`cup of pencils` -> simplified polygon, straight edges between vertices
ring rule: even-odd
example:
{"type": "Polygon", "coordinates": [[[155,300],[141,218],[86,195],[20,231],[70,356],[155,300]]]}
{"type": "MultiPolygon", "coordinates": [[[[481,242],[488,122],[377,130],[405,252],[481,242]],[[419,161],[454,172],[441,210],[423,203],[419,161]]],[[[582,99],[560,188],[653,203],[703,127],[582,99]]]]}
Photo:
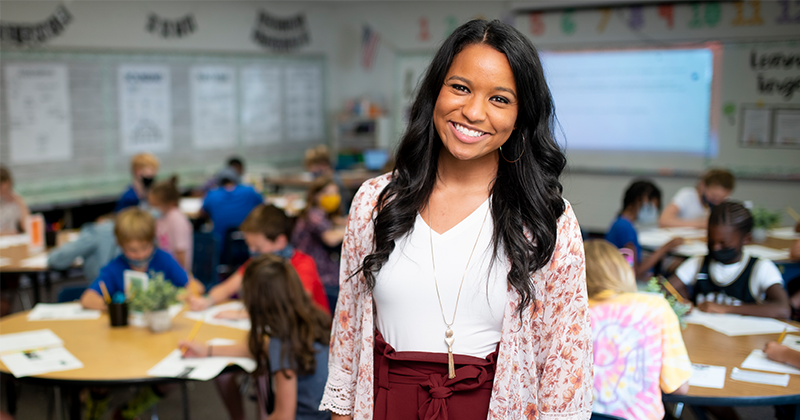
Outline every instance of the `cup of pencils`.
{"type": "Polygon", "coordinates": [[[128,300],[124,292],[119,291],[115,292],[113,296],[110,296],[104,283],[101,280],[100,285],[104,299],[107,305],[110,322],[111,327],[120,327],[128,325],[128,300]]]}

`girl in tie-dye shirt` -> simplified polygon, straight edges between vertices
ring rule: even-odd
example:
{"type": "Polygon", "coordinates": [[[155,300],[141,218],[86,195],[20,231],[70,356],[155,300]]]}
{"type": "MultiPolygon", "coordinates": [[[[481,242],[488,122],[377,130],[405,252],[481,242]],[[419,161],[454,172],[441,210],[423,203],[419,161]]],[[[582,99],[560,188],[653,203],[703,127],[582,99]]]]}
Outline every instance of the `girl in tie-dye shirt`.
{"type": "Polygon", "coordinates": [[[653,294],[636,293],[636,285],[632,270],[615,246],[603,240],[594,240],[585,242],[587,288],[594,347],[594,398],[593,411],[619,416],[628,419],[662,419],[664,415],[661,392],[685,394],[688,390],[688,381],[691,374],[691,366],[681,334],[677,317],[663,297],[653,294]]]}

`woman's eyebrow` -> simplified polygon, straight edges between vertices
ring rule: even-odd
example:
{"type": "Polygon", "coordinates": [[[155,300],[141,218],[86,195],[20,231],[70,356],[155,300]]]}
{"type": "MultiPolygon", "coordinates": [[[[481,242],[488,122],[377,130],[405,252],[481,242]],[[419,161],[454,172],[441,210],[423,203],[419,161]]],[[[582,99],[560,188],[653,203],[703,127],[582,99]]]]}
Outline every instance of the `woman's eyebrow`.
{"type": "MultiPolygon", "coordinates": [[[[454,80],[458,80],[468,85],[470,85],[473,83],[471,81],[467,79],[460,76],[455,76],[455,75],[448,78],[447,81],[454,80]]],[[[509,93],[509,94],[513,95],[515,100],[517,99],[517,95],[516,94],[512,89],[498,86],[493,89],[509,93]]]]}

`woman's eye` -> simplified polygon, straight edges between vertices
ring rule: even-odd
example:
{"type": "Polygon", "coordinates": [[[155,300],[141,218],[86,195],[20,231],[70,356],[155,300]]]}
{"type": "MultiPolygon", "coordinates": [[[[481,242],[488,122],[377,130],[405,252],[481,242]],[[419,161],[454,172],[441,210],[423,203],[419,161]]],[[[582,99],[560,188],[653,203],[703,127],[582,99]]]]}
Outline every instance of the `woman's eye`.
{"type": "Polygon", "coordinates": [[[498,102],[502,104],[509,104],[510,102],[509,100],[501,96],[494,96],[496,97],[492,97],[491,100],[498,102]]]}
{"type": "Polygon", "coordinates": [[[467,93],[469,93],[469,89],[465,86],[457,84],[454,84],[450,86],[456,90],[467,93]]]}

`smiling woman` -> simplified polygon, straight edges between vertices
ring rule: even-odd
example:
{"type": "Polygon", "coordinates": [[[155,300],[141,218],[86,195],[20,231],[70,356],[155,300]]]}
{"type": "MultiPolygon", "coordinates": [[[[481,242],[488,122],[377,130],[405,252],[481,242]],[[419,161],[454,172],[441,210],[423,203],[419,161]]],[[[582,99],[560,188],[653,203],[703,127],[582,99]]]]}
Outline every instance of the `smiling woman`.
{"type": "Polygon", "coordinates": [[[474,20],[458,28],[443,44],[427,70],[411,110],[410,123],[398,149],[394,172],[365,182],[354,199],[343,246],[340,291],[332,333],[328,383],[321,408],[333,411],[333,418],[376,419],[589,419],[591,406],[592,372],[591,343],[580,229],[569,204],[561,196],[560,175],[566,161],[553,136],[554,107],[535,47],[515,28],[498,21],[474,20]]]}

